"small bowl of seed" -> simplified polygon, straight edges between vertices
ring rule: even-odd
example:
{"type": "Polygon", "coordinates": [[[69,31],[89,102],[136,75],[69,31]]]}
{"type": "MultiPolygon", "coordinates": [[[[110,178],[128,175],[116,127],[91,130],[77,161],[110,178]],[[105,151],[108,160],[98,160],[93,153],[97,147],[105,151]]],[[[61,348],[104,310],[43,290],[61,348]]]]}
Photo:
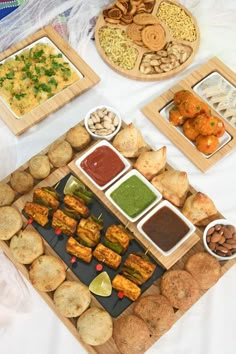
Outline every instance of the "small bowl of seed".
{"type": "Polygon", "coordinates": [[[236,258],[236,229],[233,223],[225,219],[217,219],[208,224],[204,231],[203,236],[203,240],[204,246],[207,252],[208,252],[219,260],[223,261],[231,259],[236,258]]]}
{"type": "Polygon", "coordinates": [[[90,110],[86,115],[84,122],[85,122],[85,126],[90,135],[96,140],[101,139],[111,140],[118,132],[120,129],[122,120],[120,114],[113,108],[108,106],[102,105],[104,106],[98,106],[90,110]]]}

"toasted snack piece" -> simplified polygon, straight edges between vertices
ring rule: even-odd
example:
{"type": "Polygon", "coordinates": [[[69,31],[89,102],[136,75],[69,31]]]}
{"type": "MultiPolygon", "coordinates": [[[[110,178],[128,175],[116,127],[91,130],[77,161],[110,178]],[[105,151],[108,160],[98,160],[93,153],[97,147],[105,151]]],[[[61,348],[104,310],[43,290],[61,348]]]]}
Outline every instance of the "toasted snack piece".
{"type": "Polygon", "coordinates": [[[118,268],[120,264],[122,259],[120,255],[113,251],[109,248],[105,246],[101,243],[99,243],[93,252],[93,256],[100,261],[103,262],[110,267],[114,269],[116,269],[118,268]]]}
{"type": "Polygon", "coordinates": [[[159,175],[154,177],[151,182],[159,191],[163,196],[164,198],[168,200],[175,205],[179,207],[183,205],[188,193],[189,189],[189,183],[187,173],[183,171],[173,170],[168,170],[159,175]]]}
{"type": "Polygon", "coordinates": [[[196,139],[196,146],[198,150],[207,155],[208,155],[216,151],[219,146],[219,140],[217,136],[213,135],[204,136],[202,135],[198,135],[196,139]]]}
{"type": "Polygon", "coordinates": [[[153,274],[156,268],[156,265],[145,259],[141,256],[136,254],[129,254],[124,263],[122,267],[122,274],[127,278],[135,283],[139,285],[141,285],[147,281],[153,274]]]}
{"type": "Polygon", "coordinates": [[[73,255],[80,259],[81,259],[87,263],[90,263],[92,258],[92,249],[88,247],[86,247],[82,245],[72,237],[69,237],[69,238],[66,244],[66,250],[68,253],[73,255]]]}
{"type": "Polygon", "coordinates": [[[163,146],[163,147],[156,151],[150,151],[141,153],[134,165],[135,168],[141,173],[149,180],[150,180],[156,175],[164,170],[166,163],[166,150],[167,150],[165,146],[163,146]]]}
{"type": "Polygon", "coordinates": [[[198,193],[193,194],[187,198],[183,206],[182,213],[195,225],[200,226],[204,226],[208,224],[210,222],[218,218],[219,214],[213,202],[207,195],[200,192],[196,192],[198,193]]]}
{"type": "Polygon", "coordinates": [[[39,225],[44,226],[48,223],[49,219],[48,218],[49,213],[49,209],[45,206],[32,202],[26,202],[25,207],[24,205],[24,210],[29,217],[36,221],[39,225]]]}
{"type": "Polygon", "coordinates": [[[37,179],[43,179],[47,177],[50,173],[51,168],[50,166],[50,162],[48,156],[44,155],[36,155],[38,156],[34,156],[29,162],[29,171],[32,176],[37,179]]]}
{"type": "Polygon", "coordinates": [[[113,329],[113,324],[111,316],[104,309],[92,307],[84,312],[79,318],[77,322],[77,328],[80,336],[83,341],[88,344],[94,346],[101,345],[108,341],[111,338],[113,329]]]}
{"type": "Polygon", "coordinates": [[[82,244],[88,247],[93,247],[97,245],[100,239],[100,234],[101,226],[90,218],[86,219],[81,219],[78,225],[76,233],[79,239],[82,244]]]}
{"type": "Polygon", "coordinates": [[[56,167],[62,167],[66,165],[71,160],[73,155],[73,151],[71,145],[66,141],[56,141],[58,142],[54,142],[50,147],[48,152],[48,156],[52,164],[56,167]]]}
{"type": "Polygon", "coordinates": [[[151,333],[158,336],[161,335],[171,328],[175,320],[174,310],[170,303],[168,299],[162,295],[151,295],[149,296],[145,296],[138,299],[134,306],[134,314],[140,317],[144,320],[148,327],[151,333]]]}
{"type": "Polygon", "coordinates": [[[120,131],[115,137],[113,142],[113,146],[119,151],[120,151],[123,156],[132,158],[133,157],[137,157],[143,152],[151,150],[145,142],[140,132],[133,124],[134,123],[130,123],[130,124],[120,131]]]}
{"type": "Polygon", "coordinates": [[[81,215],[81,216],[86,217],[88,216],[90,211],[89,210],[87,206],[85,204],[84,200],[78,197],[77,197],[67,194],[64,198],[64,204],[74,210],[81,215]]]}
{"type": "Polygon", "coordinates": [[[89,133],[88,133],[84,127],[79,124],[77,124],[77,125],[73,127],[68,131],[66,135],[66,139],[75,150],[79,151],[83,149],[88,145],[91,140],[89,133]]]}
{"type": "Polygon", "coordinates": [[[27,229],[20,231],[18,235],[13,236],[10,243],[10,248],[13,256],[15,260],[22,264],[31,264],[33,261],[44,253],[44,248],[42,238],[40,234],[35,230],[32,228],[27,228],[27,229]]]}
{"type": "Polygon", "coordinates": [[[146,323],[140,318],[132,314],[130,315],[121,317],[114,322],[113,338],[121,354],[144,354],[150,344],[150,340],[151,334],[146,323]]]}
{"type": "Polygon", "coordinates": [[[198,283],[201,289],[208,289],[214,285],[219,279],[221,275],[221,267],[219,262],[216,258],[205,252],[199,252],[195,254],[189,257],[189,258],[185,264],[185,268],[195,279],[198,283]]]}
{"type": "Polygon", "coordinates": [[[169,120],[173,125],[178,126],[183,124],[186,118],[181,114],[180,113],[178,109],[179,108],[173,107],[169,112],[169,120]]]}
{"type": "Polygon", "coordinates": [[[0,240],[8,240],[13,236],[21,229],[23,225],[23,221],[21,215],[18,210],[13,207],[9,206],[4,206],[0,208],[0,240]]]}
{"type": "Polygon", "coordinates": [[[11,205],[15,198],[15,193],[13,189],[6,183],[2,182],[0,182],[0,207],[3,206],[11,205]]]}
{"type": "Polygon", "coordinates": [[[130,239],[130,235],[128,231],[121,225],[110,225],[107,229],[105,235],[104,244],[116,252],[120,254],[120,253],[124,253],[127,249],[129,245],[130,239]]]}
{"type": "Polygon", "coordinates": [[[123,276],[119,274],[118,274],[113,278],[112,283],[112,287],[118,291],[123,291],[124,295],[133,301],[137,300],[141,293],[141,289],[134,283],[128,279],[123,276]]]}
{"type": "Polygon", "coordinates": [[[53,194],[49,193],[46,189],[40,188],[38,188],[34,190],[33,197],[33,201],[37,203],[42,204],[46,206],[55,210],[59,207],[60,204],[58,200],[51,195],[53,194]]]}
{"type": "Polygon", "coordinates": [[[46,255],[42,255],[33,262],[30,268],[29,273],[29,278],[33,286],[40,291],[45,292],[49,292],[54,290],[65,280],[66,276],[65,268],[63,262],[59,258],[52,256],[46,255]]]}
{"type": "Polygon", "coordinates": [[[154,16],[150,14],[145,13],[141,13],[134,16],[133,21],[135,24],[142,25],[152,25],[159,24],[159,21],[156,16],[154,16]]]}
{"type": "Polygon", "coordinates": [[[63,233],[70,236],[75,233],[77,225],[77,221],[74,219],[66,215],[62,210],[58,209],[53,213],[52,223],[52,227],[55,229],[59,228],[63,233]]]}
{"type": "Polygon", "coordinates": [[[17,193],[24,194],[28,192],[33,188],[34,180],[32,176],[27,172],[23,171],[14,171],[16,172],[12,173],[10,180],[10,183],[12,187],[17,193]]]}
{"type": "Polygon", "coordinates": [[[194,278],[187,272],[183,270],[172,270],[165,273],[162,277],[160,286],[161,290],[161,294],[167,297],[173,307],[181,310],[185,310],[191,306],[191,305],[197,301],[200,295],[200,289],[198,284],[194,278]]]}
{"type": "Polygon", "coordinates": [[[54,303],[62,315],[68,318],[76,317],[81,315],[89,306],[91,301],[91,294],[87,286],[78,281],[72,281],[66,280],[57,288],[54,294],[53,299],[54,303]]]}

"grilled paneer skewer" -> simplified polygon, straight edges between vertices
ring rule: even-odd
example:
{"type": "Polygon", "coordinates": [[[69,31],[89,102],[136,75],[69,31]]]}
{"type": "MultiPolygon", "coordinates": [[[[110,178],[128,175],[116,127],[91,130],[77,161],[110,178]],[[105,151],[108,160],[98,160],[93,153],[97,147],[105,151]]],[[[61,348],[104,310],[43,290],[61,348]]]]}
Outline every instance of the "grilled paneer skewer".
{"type": "Polygon", "coordinates": [[[156,266],[152,263],[149,261],[145,259],[140,255],[134,254],[129,254],[124,263],[121,270],[123,275],[130,280],[139,285],[141,285],[147,281],[152,275],[155,270],[156,266]]]}
{"type": "Polygon", "coordinates": [[[87,218],[89,219],[81,219],[79,223],[77,228],[77,232],[76,232],[79,239],[82,244],[88,247],[93,247],[97,245],[100,239],[100,231],[103,227],[102,225],[92,219],[92,217],[87,218]]]}
{"type": "Polygon", "coordinates": [[[54,195],[46,188],[36,188],[33,194],[33,201],[39,204],[44,205],[54,210],[56,210],[59,206],[60,203],[54,195]]]}
{"type": "Polygon", "coordinates": [[[73,255],[82,260],[88,263],[90,263],[90,262],[92,258],[92,249],[88,247],[86,247],[82,245],[72,237],[69,237],[69,238],[66,244],[66,250],[69,254],[73,255]]]}
{"type": "Polygon", "coordinates": [[[122,259],[121,256],[107,247],[100,243],[99,243],[93,252],[93,256],[100,261],[105,263],[108,266],[114,269],[116,269],[118,268],[120,264],[122,259]]]}
{"type": "Polygon", "coordinates": [[[49,219],[48,220],[49,209],[45,206],[32,202],[26,202],[24,209],[27,215],[38,223],[39,225],[44,226],[48,223],[49,219]]]}
{"type": "Polygon", "coordinates": [[[55,229],[59,229],[65,234],[70,236],[75,233],[77,224],[77,221],[74,219],[65,214],[62,210],[58,209],[54,212],[52,220],[52,227],[55,229]]]}
{"type": "Polygon", "coordinates": [[[117,274],[112,281],[112,287],[118,291],[123,291],[124,295],[133,301],[137,300],[141,293],[141,289],[135,284],[131,281],[123,276],[119,274],[117,274]]]}
{"type": "Polygon", "coordinates": [[[83,200],[78,197],[77,197],[70,195],[66,195],[64,198],[64,204],[68,207],[74,210],[78,213],[83,217],[87,217],[88,216],[90,212],[88,208],[85,204],[84,200],[83,200]]]}
{"type": "Polygon", "coordinates": [[[129,245],[130,237],[129,232],[121,225],[112,225],[107,228],[104,241],[104,245],[105,245],[114,251],[120,254],[122,253],[123,254],[127,249],[129,245]]]}

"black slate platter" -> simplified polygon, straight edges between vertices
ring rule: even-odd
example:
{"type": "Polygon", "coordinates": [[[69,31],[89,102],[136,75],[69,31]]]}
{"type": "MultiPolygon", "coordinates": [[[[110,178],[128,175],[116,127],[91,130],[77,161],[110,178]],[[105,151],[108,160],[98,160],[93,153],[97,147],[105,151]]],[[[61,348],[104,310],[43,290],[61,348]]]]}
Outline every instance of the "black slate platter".
{"type": "MultiPolygon", "coordinates": [[[[96,266],[99,262],[93,257],[91,262],[88,264],[79,259],[73,264],[70,263],[71,255],[66,252],[66,243],[68,238],[65,234],[56,235],[54,230],[51,226],[51,220],[47,226],[43,227],[33,221],[33,225],[64,262],[68,265],[73,272],[87,287],[95,277],[100,273],[96,271],[96,266]]],[[[113,289],[112,294],[108,297],[97,296],[93,294],[105,309],[109,312],[112,317],[117,317],[133,302],[125,297],[123,299],[119,299],[117,295],[117,291],[113,289]]],[[[88,206],[92,215],[98,217],[101,213],[104,223],[104,228],[101,233],[101,242],[103,242],[104,233],[109,225],[116,224],[120,224],[119,219],[109,211],[99,199],[95,196],[93,196],[93,201],[88,206]]],[[[144,247],[134,239],[132,239],[127,251],[122,257],[122,261],[120,266],[116,271],[103,264],[103,271],[106,271],[112,280],[116,274],[120,273],[120,269],[129,253],[145,252],[144,247]]],[[[159,265],[155,261],[152,257],[149,257],[151,262],[155,264],[156,268],[151,278],[141,286],[142,293],[151,286],[154,281],[161,277],[165,270],[159,265]]],[[[62,201],[64,197],[63,193],[64,187],[71,174],[67,174],[60,182],[56,189],[62,196],[62,201]]],[[[63,206],[63,202],[62,202],[60,208],[63,206]]]]}

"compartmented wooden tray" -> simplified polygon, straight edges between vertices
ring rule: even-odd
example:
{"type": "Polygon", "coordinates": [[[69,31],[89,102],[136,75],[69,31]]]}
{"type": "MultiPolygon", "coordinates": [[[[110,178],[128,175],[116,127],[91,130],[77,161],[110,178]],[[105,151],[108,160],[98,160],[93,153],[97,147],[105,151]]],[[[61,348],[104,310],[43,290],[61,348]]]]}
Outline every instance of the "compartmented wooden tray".
{"type": "MultiPolygon", "coordinates": [[[[73,160],[66,166],[59,168],[52,168],[51,173],[46,179],[40,181],[36,180],[33,190],[22,196],[18,195],[12,205],[21,211],[24,206],[26,201],[31,201],[34,189],[40,187],[58,185],[59,190],[62,188],[66,178],[71,172],[84,182],[94,193],[97,200],[106,208],[106,212],[109,218],[111,217],[113,222],[114,218],[125,225],[133,233],[138,245],[149,253],[153,260],[160,264],[159,273],[153,280],[152,284],[148,284],[145,295],[152,295],[159,294],[159,278],[163,272],[162,268],[169,269],[183,269],[186,260],[191,255],[204,250],[201,240],[203,232],[202,228],[197,227],[195,233],[181,246],[172,255],[165,257],[151,247],[150,243],[137,231],[137,223],[127,223],[127,219],[106,199],[104,191],[98,190],[95,186],[78,168],[75,164],[75,160],[80,156],[84,154],[84,150],[78,153],[74,150],[73,160]]],[[[71,332],[89,353],[118,354],[120,353],[113,338],[110,338],[105,344],[93,347],[83,342],[80,337],[76,328],[77,318],[69,319],[62,316],[54,304],[53,299],[53,292],[48,293],[38,292],[41,296],[71,332]]],[[[64,240],[55,241],[55,235],[45,233],[43,236],[45,254],[52,255],[57,257],[61,256],[60,252],[56,246],[64,240]]],[[[29,280],[29,267],[18,263],[14,258],[9,247],[9,241],[0,241],[0,246],[15,265],[24,275],[29,280]]],[[[77,266],[73,267],[70,263],[68,258],[62,257],[66,268],[69,264],[66,274],[67,280],[78,280],[78,273],[76,276],[76,270],[77,266]]],[[[132,313],[134,303],[130,301],[118,318],[125,315],[132,313]]],[[[235,264],[235,260],[222,262],[222,276],[229,268],[235,264]]],[[[103,304],[96,296],[92,296],[91,306],[98,307],[103,307],[103,304]]],[[[179,310],[175,312],[175,322],[181,317],[185,311],[179,310]]],[[[154,344],[160,337],[152,336],[149,345],[154,344]]],[[[197,191],[190,185],[189,196],[197,191]]],[[[19,169],[28,171],[28,162],[19,169]]],[[[173,169],[170,165],[166,163],[166,170],[173,169]]],[[[3,180],[9,184],[10,176],[3,180]]],[[[49,147],[41,152],[47,154],[49,147]]],[[[28,225],[27,228],[34,228],[34,225],[28,225]]],[[[28,222],[24,216],[23,216],[24,223],[28,222]]],[[[202,296],[206,291],[201,291],[202,296]]],[[[116,321],[115,316],[114,314],[113,321],[116,321]]],[[[60,139],[65,138],[64,134],[60,139]]],[[[40,232],[40,227],[36,229],[40,232]]],[[[222,215],[218,213],[220,218],[222,215]]]]}
{"type": "MultiPolygon", "coordinates": [[[[4,100],[6,99],[0,97],[1,118],[9,128],[15,135],[20,135],[35,124],[47,117],[50,114],[54,112],[71,100],[85,91],[89,89],[99,82],[100,79],[97,75],[84,61],[53,28],[52,26],[47,26],[8,49],[0,54],[0,60],[1,62],[9,58],[13,58],[24,49],[31,48],[34,42],[41,43],[47,43],[53,47],[68,62],[72,70],[76,72],[78,76],[77,80],[31,110],[23,115],[19,117],[12,111],[9,104],[4,100]]],[[[50,73],[49,79],[52,77],[50,73]]]]}
{"type": "Polygon", "coordinates": [[[141,109],[147,118],[162,132],[199,168],[202,172],[206,171],[226,155],[233,151],[236,145],[236,130],[230,121],[224,117],[224,113],[218,112],[212,106],[213,114],[214,116],[218,116],[223,120],[227,136],[225,141],[223,142],[218,150],[209,156],[204,155],[196,149],[195,145],[182,134],[178,129],[170,123],[168,117],[165,113],[171,105],[173,101],[174,95],[177,91],[184,90],[192,91],[196,95],[198,95],[201,100],[205,100],[203,96],[199,96],[199,92],[194,88],[201,82],[211,74],[215,72],[219,74],[229,82],[234,88],[236,84],[236,74],[228,68],[225,64],[221,62],[218,58],[214,57],[206,63],[186,77],[173,87],[149,103],[141,109]]]}
{"type": "MultiPolygon", "coordinates": [[[[192,62],[199,47],[200,39],[200,32],[196,21],[192,14],[179,2],[170,0],[155,0],[147,2],[142,0],[132,1],[127,0],[120,5],[120,1],[116,7],[116,2],[104,10],[98,18],[95,31],[95,35],[96,45],[99,53],[106,63],[113,69],[119,73],[132,79],[148,81],[155,81],[170,78],[182,71],[192,62]],[[165,33],[165,43],[160,48],[156,50],[151,46],[145,46],[139,34],[137,36],[137,31],[141,31],[142,24],[135,28],[135,33],[132,38],[128,37],[130,44],[125,43],[121,44],[120,48],[114,48],[122,35],[124,43],[130,26],[134,24],[133,17],[138,14],[145,14],[152,15],[158,21],[165,33]],[[101,38],[103,29],[113,31],[106,35],[111,47],[106,50],[101,38]],[[115,9],[119,11],[122,16],[119,20],[113,18],[109,18],[109,9],[115,9]],[[128,63],[129,67],[126,66],[127,62],[128,50],[133,53],[132,63],[128,63]],[[157,61],[151,65],[147,65],[149,59],[157,61]],[[152,6],[150,10],[145,10],[145,6],[152,6]],[[110,58],[110,54],[114,50],[114,58],[110,58]],[[150,58],[151,53],[155,56],[150,58]],[[116,32],[119,33],[116,39],[116,32]],[[171,49],[172,45],[176,46],[171,49]],[[146,55],[150,56],[145,59],[146,55]],[[108,19],[106,22],[106,15],[108,19]]],[[[152,21],[143,26],[143,30],[153,24],[152,21]]],[[[153,34],[155,42],[159,40],[160,36],[153,34]]]]}

